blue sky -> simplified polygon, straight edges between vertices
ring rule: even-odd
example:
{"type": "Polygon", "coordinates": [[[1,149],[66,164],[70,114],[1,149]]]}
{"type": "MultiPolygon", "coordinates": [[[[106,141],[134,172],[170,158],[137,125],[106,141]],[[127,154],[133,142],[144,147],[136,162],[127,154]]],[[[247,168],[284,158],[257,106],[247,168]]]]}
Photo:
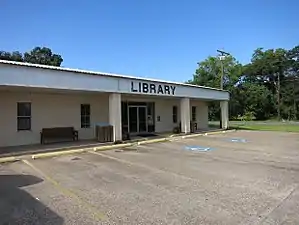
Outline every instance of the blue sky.
{"type": "Polygon", "coordinates": [[[47,1],[33,0],[27,1],[1,0],[0,5],[1,21],[0,50],[12,51],[17,50],[22,52],[30,50],[36,46],[46,46],[51,48],[53,52],[61,54],[64,60],[63,66],[67,67],[84,69],[177,81],[185,81],[191,78],[196,68],[196,63],[211,55],[215,55],[217,49],[221,48],[233,54],[240,62],[245,63],[250,60],[253,50],[258,47],[273,48],[281,47],[290,48],[299,44],[299,29],[297,12],[299,8],[299,0],[207,0],[187,0],[183,1],[167,0],[153,0],[149,1],[137,0],[55,0],[47,1]]]}

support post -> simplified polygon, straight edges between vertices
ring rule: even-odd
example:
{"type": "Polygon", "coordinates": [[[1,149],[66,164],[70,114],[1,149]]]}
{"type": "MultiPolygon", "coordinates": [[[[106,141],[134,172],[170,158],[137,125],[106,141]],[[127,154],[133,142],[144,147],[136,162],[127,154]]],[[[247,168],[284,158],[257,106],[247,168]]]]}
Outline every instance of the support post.
{"type": "Polygon", "coordinates": [[[228,129],[229,118],[228,109],[228,101],[222,101],[220,102],[221,112],[221,128],[224,129],[228,129]]]}
{"type": "Polygon", "coordinates": [[[181,124],[181,132],[186,134],[189,133],[190,133],[190,99],[188,98],[182,98],[180,102],[180,106],[181,124]]]}
{"type": "Polygon", "coordinates": [[[109,96],[109,122],[113,127],[113,138],[114,142],[118,141],[122,141],[122,134],[121,115],[121,94],[115,93],[111,93],[109,96]]]}

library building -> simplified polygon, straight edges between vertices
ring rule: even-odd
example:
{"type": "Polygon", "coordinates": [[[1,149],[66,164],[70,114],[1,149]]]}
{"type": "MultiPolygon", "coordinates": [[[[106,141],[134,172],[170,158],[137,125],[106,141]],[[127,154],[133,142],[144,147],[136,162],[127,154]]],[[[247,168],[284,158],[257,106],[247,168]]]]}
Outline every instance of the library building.
{"type": "Polygon", "coordinates": [[[218,101],[221,107],[221,127],[226,130],[228,123],[228,109],[229,93],[223,90],[175,82],[158,80],[83,70],[0,60],[0,122],[1,126],[0,135],[0,147],[40,144],[46,143],[48,139],[54,139],[61,140],[70,138],[76,140],[94,140],[96,135],[96,126],[111,126],[111,141],[115,142],[124,140],[129,137],[157,135],[174,131],[187,134],[191,132],[199,132],[208,129],[208,102],[213,101],[218,101]]]}

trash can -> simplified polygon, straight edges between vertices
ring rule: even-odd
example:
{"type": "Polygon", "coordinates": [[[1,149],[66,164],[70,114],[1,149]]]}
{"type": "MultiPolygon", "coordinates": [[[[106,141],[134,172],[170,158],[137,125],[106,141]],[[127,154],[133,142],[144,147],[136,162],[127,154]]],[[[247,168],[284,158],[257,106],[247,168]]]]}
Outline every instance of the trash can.
{"type": "Polygon", "coordinates": [[[113,126],[109,124],[105,123],[99,123],[95,125],[95,133],[96,139],[97,141],[102,143],[109,142],[113,142],[113,126]]]}
{"type": "Polygon", "coordinates": [[[191,133],[195,133],[197,129],[197,123],[192,121],[190,124],[190,129],[191,133]]]}

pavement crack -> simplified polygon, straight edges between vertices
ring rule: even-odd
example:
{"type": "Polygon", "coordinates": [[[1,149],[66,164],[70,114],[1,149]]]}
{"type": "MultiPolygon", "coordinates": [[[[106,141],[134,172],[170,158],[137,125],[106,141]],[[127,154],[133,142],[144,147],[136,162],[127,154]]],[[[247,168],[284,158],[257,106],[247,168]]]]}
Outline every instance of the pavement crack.
{"type": "Polygon", "coordinates": [[[293,194],[298,188],[299,185],[297,184],[290,193],[277,204],[267,215],[263,217],[261,221],[260,220],[258,224],[261,224],[262,223],[271,216],[272,213],[286,202],[293,194]]]}

